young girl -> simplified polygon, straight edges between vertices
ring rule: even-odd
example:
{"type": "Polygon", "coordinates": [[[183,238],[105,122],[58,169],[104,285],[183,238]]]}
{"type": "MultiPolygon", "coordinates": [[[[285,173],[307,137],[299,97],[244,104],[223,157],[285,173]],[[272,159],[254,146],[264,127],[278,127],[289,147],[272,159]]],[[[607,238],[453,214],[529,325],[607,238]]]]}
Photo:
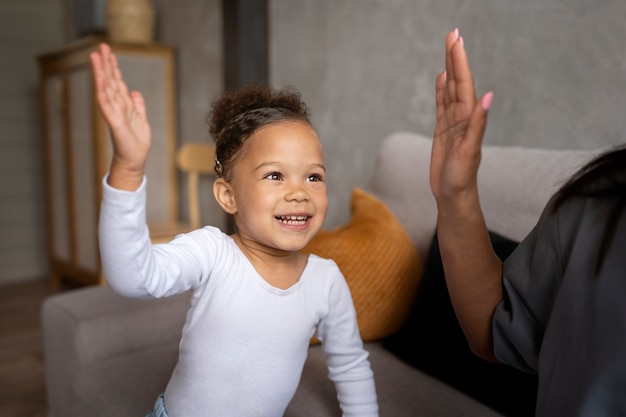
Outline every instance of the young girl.
{"type": "Polygon", "coordinates": [[[315,331],[322,344],[344,416],[378,416],[378,407],[372,371],[359,335],[353,304],[344,278],[334,262],[298,252],[320,231],[327,211],[326,177],[321,142],[308,120],[307,109],[296,92],[251,88],[226,95],[214,103],[210,130],[216,141],[216,170],[218,177],[214,184],[214,196],[222,208],[234,217],[238,232],[231,237],[210,226],[180,236],[167,244],[151,245],[145,219],[145,168],[151,136],[141,93],[128,91],[114,56],[106,44],[91,55],[98,105],[112,132],[114,152],[109,173],[105,178],[99,228],[102,265],[107,282],[115,291],[130,297],[163,297],[192,290],[191,306],[182,333],[178,363],[164,392],[150,415],[176,417],[232,416],[282,416],[299,383],[310,340],[315,331]]]}

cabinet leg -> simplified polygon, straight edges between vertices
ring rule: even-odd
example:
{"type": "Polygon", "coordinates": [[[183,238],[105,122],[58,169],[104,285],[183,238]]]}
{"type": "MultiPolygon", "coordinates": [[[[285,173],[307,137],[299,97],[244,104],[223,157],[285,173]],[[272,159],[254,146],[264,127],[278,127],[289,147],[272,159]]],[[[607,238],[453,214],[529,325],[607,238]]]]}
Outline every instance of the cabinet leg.
{"type": "Polygon", "coordinates": [[[50,275],[50,288],[56,291],[60,290],[61,286],[61,278],[59,273],[55,271],[52,271],[50,275]]]}

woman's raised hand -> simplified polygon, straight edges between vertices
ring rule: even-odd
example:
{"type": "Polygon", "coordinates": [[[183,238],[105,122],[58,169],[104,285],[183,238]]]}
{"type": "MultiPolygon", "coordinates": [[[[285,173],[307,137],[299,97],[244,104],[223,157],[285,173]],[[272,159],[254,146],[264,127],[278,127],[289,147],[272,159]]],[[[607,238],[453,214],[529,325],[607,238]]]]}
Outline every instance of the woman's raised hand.
{"type": "Polygon", "coordinates": [[[109,179],[109,184],[118,189],[135,190],[142,182],[146,163],[151,142],[151,131],[146,115],[145,103],[142,94],[135,91],[129,92],[127,86],[124,81],[115,56],[108,45],[101,44],[98,52],[91,53],[90,57],[95,79],[96,98],[101,113],[105,119],[111,131],[114,152],[109,179]]]}
{"type": "Polygon", "coordinates": [[[487,360],[494,360],[491,327],[491,318],[496,307],[502,299],[502,264],[493,251],[478,195],[477,176],[481,155],[481,146],[487,120],[487,110],[491,104],[492,94],[487,92],[480,100],[476,100],[474,83],[468,62],[462,37],[456,29],[446,36],[446,70],[436,78],[436,124],[432,148],[430,175],[431,188],[437,202],[438,215],[437,222],[437,236],[448,290],[456,315],[473,352],[487,360]]]}
{"type": "Polygon", "coordinates": [[[447,35],[446,40],[445,62],[446,70],[438,75],[436,81],[436,124],[432,149],[430,173],[430,183],[433,194],[438,202],[453,200],[466,192],[477,193],[477,173],[480,161],[482,138],[486,127],[487,111],[492,101],[492,93],[488,93],[477,102],[474,84],[464,45],[463,38],[459,36],[459,31],[456,29],[447,35]]]}

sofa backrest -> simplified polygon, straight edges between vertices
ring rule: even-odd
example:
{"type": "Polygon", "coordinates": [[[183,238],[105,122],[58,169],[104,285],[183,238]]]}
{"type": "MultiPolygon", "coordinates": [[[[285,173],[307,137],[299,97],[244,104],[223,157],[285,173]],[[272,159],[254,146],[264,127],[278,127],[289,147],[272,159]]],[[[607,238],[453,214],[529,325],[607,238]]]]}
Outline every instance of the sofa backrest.
{"type": "MultiPolygon", "coordinates": [[[[535,224],[549,199],[564,181],[598,151],[584,150],[552,150],[531,148],[484,145],[478,178],[480,200],[488,228],[514,240],[520,241],[527,235],[535,224]]],[[[370,191],[387,204],[406,229],[422,257],[427,253],[435,230],[437,213],[436,206],[429,184],[429,168],[432,139],[416,133],[398,132],[383,139],[378,154],[370,191]]]]}

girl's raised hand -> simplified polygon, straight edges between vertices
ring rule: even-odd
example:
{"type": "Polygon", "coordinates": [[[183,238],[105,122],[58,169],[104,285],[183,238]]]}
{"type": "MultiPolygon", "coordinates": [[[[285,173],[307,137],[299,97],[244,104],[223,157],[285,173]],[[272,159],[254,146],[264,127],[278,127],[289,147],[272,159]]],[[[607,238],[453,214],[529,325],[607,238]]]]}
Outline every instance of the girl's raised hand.
{"type": "Polygon", "coordinates": [[[456,28],[446,36],[446,70],[436,77],[436,124],[433,141],[430,171],[430,183],[433,194],[438,202],[454,199],[467,192],[477,193],[477,173],[480,161],[481,145],[487,119],[487,111],[492,101],[492,93],[487,93],[480,101],[476,100],[474,84],[462,38],[456,28]]]}
{"type": "Polygon", "coordinates": [[[95,80],[96,97],[99,108],[110,129],[113,142],[113,156],[108,183],[113,187],[128,190],[135,190],[142,182],[149,149],[151,142],[151,131],[146,115],[145,103],[142,95],[137,91],[129,92],[127,86],[124,81],[115,56],[108,45],[101,44],[98,52],[91,53],[90,57],[95,80]]]}

